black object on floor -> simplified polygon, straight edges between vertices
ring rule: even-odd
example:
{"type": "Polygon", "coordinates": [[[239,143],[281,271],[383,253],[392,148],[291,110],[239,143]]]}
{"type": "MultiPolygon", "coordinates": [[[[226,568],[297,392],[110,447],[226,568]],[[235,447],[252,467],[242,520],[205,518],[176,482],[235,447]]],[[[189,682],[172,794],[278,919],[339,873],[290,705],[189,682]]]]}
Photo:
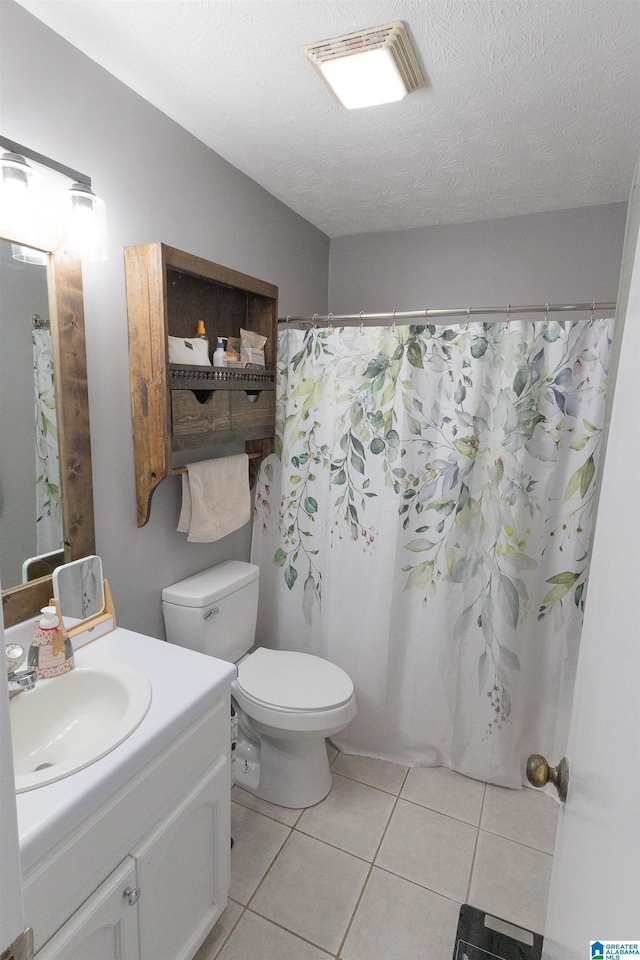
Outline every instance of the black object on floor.
{"type": "Polygon", "coordinates": [[[541,960],[543,937],[539,935],[466,904],[461,907],[453,956],[453,960],[541,960]]]}

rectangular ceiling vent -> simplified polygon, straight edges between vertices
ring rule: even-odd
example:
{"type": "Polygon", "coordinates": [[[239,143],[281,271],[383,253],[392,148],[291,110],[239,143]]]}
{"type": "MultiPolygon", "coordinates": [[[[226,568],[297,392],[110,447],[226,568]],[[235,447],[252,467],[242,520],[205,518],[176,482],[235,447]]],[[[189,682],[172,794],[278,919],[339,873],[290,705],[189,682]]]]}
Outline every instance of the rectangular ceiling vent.
{"type": "MultiPolygon", "coordinates": [[[[354,32],[350,34],[308,45],[303,48],[304,53],[326,83],[329,72],[328,62],[362,54],[368,54],[374,51],[383,51],[392,60],[407,94],[425,86],[425,81],[403,22],[396,21],[390,23],[354,32]]],[[[336,95],[329,82],[328,84],[332,92],[336,95]]]]}

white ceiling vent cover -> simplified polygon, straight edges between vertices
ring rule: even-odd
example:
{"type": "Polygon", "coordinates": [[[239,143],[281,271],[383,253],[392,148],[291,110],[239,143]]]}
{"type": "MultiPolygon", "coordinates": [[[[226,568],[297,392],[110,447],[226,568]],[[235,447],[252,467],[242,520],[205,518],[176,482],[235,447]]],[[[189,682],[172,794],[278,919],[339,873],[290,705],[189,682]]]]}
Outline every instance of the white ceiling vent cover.
{"type": "Polygon", "coordinates": [[[399,100],[407,94],[425,86],[425,81],[403,22],[396,21],[390,23],[366,29],[306,46],[303,51],[338,101],[347,107],[352,108],[399,100]],[[362,76],[357,76],[361,67],[364,71],[362,76]],[[390,83],[387,90],[386,79],[390,83]]]}

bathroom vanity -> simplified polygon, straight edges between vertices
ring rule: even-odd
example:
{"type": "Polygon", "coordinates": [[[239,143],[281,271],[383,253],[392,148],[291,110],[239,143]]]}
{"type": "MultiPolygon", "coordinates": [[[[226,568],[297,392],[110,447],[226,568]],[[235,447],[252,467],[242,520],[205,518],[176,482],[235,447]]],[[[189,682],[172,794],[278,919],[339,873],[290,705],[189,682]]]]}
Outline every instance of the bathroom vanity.
{"type": "Polygon", "coordinates": [[[67,777],[17,795],[17,801],[26,921],[33,928],[37,960],[190,960],[226,905],[229,883],[230,819],[230,684],[236,673],[234,665],[119,628],[76,650],[76,665],[98,663],[101,658],[124,661],[142,670],[150,682],[153,696],[146,716],[127,739],[101,759],[67,777]]]}

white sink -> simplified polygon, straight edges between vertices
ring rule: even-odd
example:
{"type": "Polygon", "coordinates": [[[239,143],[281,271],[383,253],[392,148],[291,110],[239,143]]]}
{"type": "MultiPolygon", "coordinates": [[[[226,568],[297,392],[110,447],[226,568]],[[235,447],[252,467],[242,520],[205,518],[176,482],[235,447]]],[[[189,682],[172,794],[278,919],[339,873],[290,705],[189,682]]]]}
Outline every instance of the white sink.
{"type": "Polygon", "coordinates": [[[119,660],[96,658],[86,665],[78,666],[62,676],[38,681],[34,689],[19,693],[10,702],[16,792],[21,793],[66,777],[100,759],[124,741],[142,721],[151,703],[151,685],[143,672],[133,665],[119,660]]]}

